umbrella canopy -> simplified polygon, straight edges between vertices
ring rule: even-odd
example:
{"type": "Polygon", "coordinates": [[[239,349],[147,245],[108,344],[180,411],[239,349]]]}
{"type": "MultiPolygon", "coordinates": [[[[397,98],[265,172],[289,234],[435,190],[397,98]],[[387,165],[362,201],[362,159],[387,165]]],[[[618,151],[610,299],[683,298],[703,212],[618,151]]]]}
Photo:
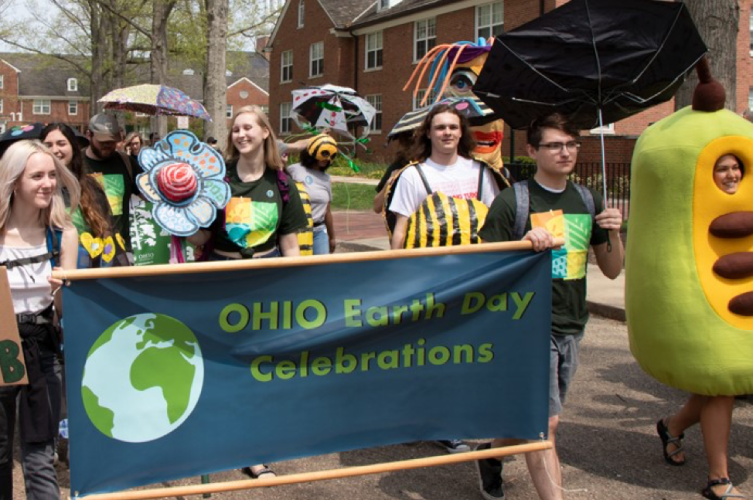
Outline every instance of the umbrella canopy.
{"type": "Polygon", "coordinates": [[[151,84],[144,84],[113,90],[97,101],[105,103],[105,109],[124,110],[144,113],[151,115],[169,115],[190,116],[211,121],[211,117],[201,103],[191,98],[180,90],[167,86],[151,84]]]}
{"type": "Polygon", "coordinates": [[[649,0],[573,0],[530,22],[496,38],[486,63],[474,87],[474,92],[491,107],[513,128],[526,128],[533,119],[554,111],[569,115],[574,123],[582,129],[591,129],[602,123],[615,122],[672,98],[685,77],[707,50],[684,3],[649,0]]]}
{"type": "MultiPolygon", "coordinates": [[[[451,97],[440,100],[435,104],[444,103],[451,104],[467,118],[473,126],[481,125],[487,122],[497,119],[492,109],[488,107],[485,103],[473,95],[472,97],[451,97]]],[[[415,130],[422,123],[432,106],[427,106],[407,113],[402,117],[398,121],[389,133],[387,138],[392,138],[399,134],[415,130]]]]}
{"type": "Polygon", "coordinates": [[[356,126],[362,127],[362,135],[368,134],[368,129],[376,113],[374,107],[350,88],[327,84],[320,87],[313,87],[292,91],[293,97],[293,107],[290,115],[301,129],[328,129],[353,139],[352,128],[356,126]]]}

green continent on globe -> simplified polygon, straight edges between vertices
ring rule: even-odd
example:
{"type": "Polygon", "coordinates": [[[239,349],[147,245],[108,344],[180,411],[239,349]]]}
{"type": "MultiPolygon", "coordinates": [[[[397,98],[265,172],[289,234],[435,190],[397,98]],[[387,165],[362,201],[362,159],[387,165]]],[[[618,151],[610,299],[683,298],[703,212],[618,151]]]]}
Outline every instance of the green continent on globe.
{"type": "Polygon", "coordinates": [[[194,357],[196,346],[196,340],[192,332],[180,322],[166,316],[159,315],[155,318],[155,322],[144,334],[142,341],[136,345],[141,352],[132,363],[131,376],[131,383],[136,390],[146,390],[153,387],[160,388],[167,403],[169,422],[174,423],[184,414],[190,403],[191,390],[196,368],[186,360],[194,357]],[[172,345],[167,348],[157,346],[173,340],[172,345]],[[153,370],[153,366],[161,366],[161,370],[153,370]]]}
{"type": "Polygon", "coordinates": [[[82,388],[82,397],[87,413],[94,424],[101,432],[109,437],[112,437],[112,431],[114,424],[114,412],[107,408],[102,407],[99,403],[99,399],[88,387],[84,386],[82,388]]]}

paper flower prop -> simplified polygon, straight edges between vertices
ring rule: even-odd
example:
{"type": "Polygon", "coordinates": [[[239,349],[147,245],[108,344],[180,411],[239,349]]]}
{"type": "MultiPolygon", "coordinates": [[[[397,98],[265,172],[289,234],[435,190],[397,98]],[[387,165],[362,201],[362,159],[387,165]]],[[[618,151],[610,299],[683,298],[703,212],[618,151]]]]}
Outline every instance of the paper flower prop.
{"type": "Polygon", "coordinates": [[[142,149],[139,155],[139,160],[145,172],[136,177],[138,187],[145,199],[153,203],[152,213],[155,221],[171,235],[185,237],[193,234],[201,227],[208,227],[217,216],[217,209],[222,209],[227,205],[231,197],[230,188],[224,181],[225,165],[220,153],[210,146],[202,142],[193,134],[187,131],[182,130],[172,132],[152,147],[142,149]]]}

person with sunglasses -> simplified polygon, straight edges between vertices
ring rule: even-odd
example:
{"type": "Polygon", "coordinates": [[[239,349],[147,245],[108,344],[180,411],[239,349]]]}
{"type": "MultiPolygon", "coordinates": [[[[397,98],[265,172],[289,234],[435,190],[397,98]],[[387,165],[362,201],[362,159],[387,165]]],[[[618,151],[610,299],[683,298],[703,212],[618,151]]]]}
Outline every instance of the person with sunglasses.
{"type": "Polygon", "coordinates": [[[336,246],[333,218],[331,210],[332,192],[330,175],[326,173],[338,151],[336,141],[328,135],[322,134],[316,136],[309,141],[307,147],[300,153],[300,162],[287,167],[287,171],[294,180],[303,184],[308,192],[311,202],[311,209],[313,220],[313,251],[314,255],[334,253],[336,246]]]}
{"type": "MultiPolygon", "coordinates": [[[[605,208],[602,197],[597,192],[568,180],[568,175],[573,172],[580,147],[579,132],[562,114],[554,113],[534,121],[528,131],[527,152],[538,163],[534,178],[514,184],[512,189],[505,190],[494,200],[479,236],[486,242],[526,240],[531,242],[535,251],[543,251],[553,247],[555,237],[564,237],[565,245],[553,255],[552,272],[552,324],[551,328],[548,438],[553,444],[552,449],[526,454],[527,466],[540,498],[548,500],[563,499],[561,470],[556,448],[556,433],[566,394],[578,365],[579,346],[589,315],[586,303],[586,274],[588,249],[592,246],[601,273],[613,280],[623,271],[624,250],[619,233],[623,217],[617,208],[605,208]]],[[[502,463],[494,458],[477,461],[482,496],[488,499],[503,499],[502,463]]],[[[497,439],[477,446],[480,450],[520,443],[520,440],[497,439]]]]}

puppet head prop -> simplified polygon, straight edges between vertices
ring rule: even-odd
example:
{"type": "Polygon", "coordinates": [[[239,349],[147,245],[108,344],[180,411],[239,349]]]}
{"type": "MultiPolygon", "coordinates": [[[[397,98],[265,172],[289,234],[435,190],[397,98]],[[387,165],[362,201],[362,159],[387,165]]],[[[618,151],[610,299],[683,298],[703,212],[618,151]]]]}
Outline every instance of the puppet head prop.
{"type": "MultiPolygon", "coordinates": [[[[413,95],[415,99],[420,88],[424,87],[434,91],[435,99],[431,102],[427,102],[431,92],[427,92],[420,104],[421,106],[433,104],[446,97],[452,97],[478,99],[473,92],[473,87],[491,49],[491,45],[482,39],[475,43],[466,41],[439,45],[430,50],[420,61],[403,90],[407,90],[414,83],[413,95]],[[428,71],[428,83],[423,82],[428,71]]],[[[503,121],[495,119],[490,109],[487,115],[476,119],[471,119],[471,124],[477,146],[474,150],[474,156],[486,162],[496,170],[502,170],[501,144],[503,137],[503,121]]]]}
{"type": "Polygon", "coordinates": [[[693,97],[693,104],[659,121],[645,130],[636,144],[632,165],[630,212],[630,242],[627,246],[626,275],[626,305],[631,351],[644,370],[665,384],[697,394],[714,396],[753,393],[753,266],[753,180],[750,168],[745,169],[736,191],[732,193],[722,190],[714,181],[715,163],[725,155],[734,155],[745,166],[753,165],[753,124],[732,112],[724,109],[724,88],[711,77],[706,61],[702,60],[697,67],[700,82],[693,97]]]}

